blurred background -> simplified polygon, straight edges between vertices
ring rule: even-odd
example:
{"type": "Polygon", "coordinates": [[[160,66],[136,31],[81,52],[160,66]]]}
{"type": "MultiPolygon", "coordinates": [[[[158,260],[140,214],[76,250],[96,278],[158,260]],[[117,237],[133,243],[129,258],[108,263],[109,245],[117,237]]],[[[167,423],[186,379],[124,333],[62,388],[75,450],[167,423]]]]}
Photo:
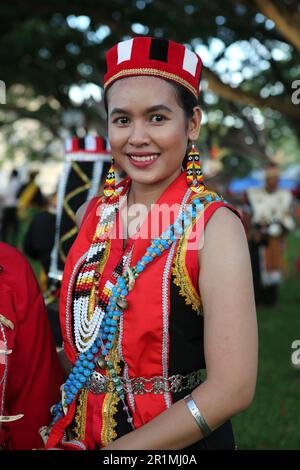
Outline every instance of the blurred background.
{"type": "Polygon", "coordinates": [[[300,449],[300,414],[298,408],[300,389],[300,355],[292,347],[292,343],[300,338],[299,304],[300,296],[300,65],[300,2],[295,0],[167,0],[85,0],[40,2],[33,0],[22,2],[12,0],[0,2],[0,199],[1,239],[15,245],[29,257],[43,288],[57,344],[61,341],[57,325],[57,302],[64,259],[75,235],[74,214],[80,204],[99,192],[109,166],[109,144],[106,139],[106,116],[102,100],[105,51],[118,41],[141,35],[169,38],[182,43],[199,53],[204,63],[200,95],[203,118],[199,146],[207,187],[220,193],[241,211],[246,225],[253,271],[260,337],[260,359],[257,391],[255,401],[247,411],[232,419],[239,449],[300,449]]]}

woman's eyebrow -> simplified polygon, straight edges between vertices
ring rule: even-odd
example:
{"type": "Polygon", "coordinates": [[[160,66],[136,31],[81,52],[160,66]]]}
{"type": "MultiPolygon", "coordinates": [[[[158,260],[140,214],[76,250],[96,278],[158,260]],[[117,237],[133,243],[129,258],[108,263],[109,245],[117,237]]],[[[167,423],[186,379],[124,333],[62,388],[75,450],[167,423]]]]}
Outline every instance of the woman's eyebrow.
{"type": "Polygon", "coordinates": [[[144,113],[144,114],[148,114],[148,113],[162,110],[165,111],[172,113],[172,110],[170,108],[163,104],[158,104],[146,109],[144,113]]]}
{"type": "MultiPolygon", "coordinates": [[[[145,109],[144,113],[143,114],[145,115],[151,112],[164,111],[171,113],[172,113],[172,110],[167,106],[163,104],[158,104],[145,109]]],[[[128,110],[121,108],[113,108],[111,112],[110,111],[110,116],[114,115],[115,114],[124,114],[128,115],[132,114],[128,110]]]]}
{"type": "Polygon", "coordinates": [[[125,109],[119,108],[113,108],[111,112],[110,111],[110,116],[112,116],[114,114],[130,114],[130,112],[125,109]]]}

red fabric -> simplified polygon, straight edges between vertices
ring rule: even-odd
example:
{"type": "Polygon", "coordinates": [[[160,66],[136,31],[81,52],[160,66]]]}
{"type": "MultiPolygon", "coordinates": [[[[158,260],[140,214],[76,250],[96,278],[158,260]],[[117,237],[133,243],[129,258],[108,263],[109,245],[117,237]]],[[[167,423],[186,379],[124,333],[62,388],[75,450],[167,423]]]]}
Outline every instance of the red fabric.
{"type": "MultiPolygon", "coordinates": [[[[15,249],[3,243],[0,243],[0,264],[2,268],[0,275],[0,312],[14,324],[14,331],[4,326],[9,348],[13,351],[8,357],[8,377],[5,398],[5,415],[25,414],[23,418],[11,423],[2,423],[2,428],[0,434],[0,445],[11,450],[40,448],[43,444],[38,432],[40,427],[48,425],[50,421],[50,407],[59,400],[60,393],[59,388],[63,380],[48,320],[44,302],[30,265],[22,255],[15,249]]],[[[2,379],[4,372],[4,361],[0,360],[0,378],[2,379]]],[[[0,396],[2,396],[2,384],[0,388],[0,396]]],[[[2,334],[0,331],[0,338],[3,342],[2,334]]]]}
{"type": "MultiPolygon", "coordinates": [[[[162,361],[164,321],[166,336],[166,375],[168,375],[168,357],[169,351],[168,330],[170,287],[170,281],[171,269],[168,273],[166,296],[166,311],[164,320],[162,307],[162,288],[164,280],[164,271],[169,249],[153,261],[141,274],[136,281],[134,288],[127,296],[129,307],[124,313],[123,322],[122,350],[125,361],[129,369],[129,377],[150,377],[163,375],[163,365],[162,361]]],[[[135,265],[145,252],[150,242],[150,237],[147,233],[147,227],[156,223],[157,236],[175,220],[182,200],[187,190],[186,175],[184,171],[164,192],[142,225],[139,233],[146,237],[132,237],[127,241],[126,251],[133,247],[131,266],[135,265]],[[158,210],[165,204],[169,206],[174,205],[174,212],[169,220],[160,220],[158,210]]],[[[87,250],[92,240],[98,219],[96,203],[90,204],[91,209],[88,213],[81,227],[79,235],[73,245],[66,262],[61,294],[61,320],[66,352],[70,360],[74,363],[76,355],[76,349],[72,339],[72,320],[71,309],[66,310],[68,296],[72,291],[71,277],[75,281],[75,272],[74,267],[78,260],[87,250]],[[66,324],[66,315],[70,323],[66,324]]],[[[131,409],[136,428],[146,423],[166,409],[165,395],[150,393],[141,395],[135,395],[135,409],[131,409]]],[[[101,415],[100,411],[104,396],[100,395],[88,400],[86,430],[86,440],[89,449],[94,448],[91,442],[91,436],[101,446],[101,435],[95,436],[94,412],[97,408],[97,430],[101,429],[100,423],[101,415]]],[[[104,269],[100,284],[100,292],[109,277],[113,282],[112,272],[123,254],[123,239],[112,237],[110,253],[104,269]]],[[[198,251],[192,250],[188,257],[190,275],[197,290],[199,269],[198,260],[198,251]]],[[[220,207],[225,206],[224,202],[212,202],[205,207],[204,226],[215,211],[220,207]]],[[[197,239],[201,238],[201,225],[196,225],[197,239]]],[[[58,433],[52,442],[61,438],[61,433],[58,433]]],[[[117,228],[120,220],[118,215],[116,224],[117,228]]]]}
{"type": "MultiPolygon", "coordinates": [[[[129,307],[124,316],[124,331],[122,344],[124,360],[128,365],[130,377],[150,377],[163,375],[162,354],[163,323],[162,306],[162,296],[163,274],[169,250],[167,250],[147,267],[136,281],[134,288],[127,296],[129,307]]],[[[157,229],[158,235],[173,223],[178,214],[180,204],[187,190],[186,176],[183,172],[166,190],[159,199],[157,203],[141,227],[141,233],[145,233],[151,217],[151,224],[153,229],[153,221],[159,221],[157,229]],[[158,212],[159,207],[164,204],[170,206],[175,205],[171,220],[159,220],[158,212]]],[[[133,414],[135,428],[141,426],[166,409],[165,399],[164,395],[151,393],[140,395],[135,395],[135,410],[131,410],[133,414]]],[[[150,238],[143,239],[137,238],[134,243],[131,266],[135,265],[145,252],[150,242],[150,238]]],[[[167,286],[167,298],[170,298],[169,290],[171,270],[169,272],[167,286]]],[[[127,244],[132,244],[134,239],[130,239],[127,244]]],[[[169,305],[168,307],[167,320],[169,315],[169,305]]]]}
{"type": "Polygon", "coordinates": [[[133,41],[130,58],[127,60],[118,61],[118,44],[114,45],[106,54],[107,71],[104,77],[104,88],[118,79],[127,76],[149,75],[152,76],[164,77],[168,74],[167,78],[177,82],[190,90],[194,95],[198,96],[199,92],[199,84],[202,67],[202,62],[199,56],[195,54],[197,62],[195,73],[194,75],[183,68],[184,62],[185,46],[172,41],[168,41],[168,53],[167,62],[149,58],[152,38],[150,37],[141,36],[133,38],[133,41]]]}
{"type": "Polygon", "coordinates": [[[88,396],[87,408],[88,410],[86,424],[86,439],[89,449],[95,449],[95,443],[101,443],[102,421],[102,408],[105,396],[104,394],[98,396],[90,393],[88,396]]]}
{"type": "Polygon", "coordinates": [[[239,212],[232,206],[221,201],[215,201],[206,206],[205,210],[199,218],[195,224],[191,233],[188,244],[185,257],[186,267],[191,281],[198,295],[200,295],[198,283],[200,265],[199,267],[199,257],[195,255],[195,247],[199,247],[201,238],[203,231],[211,217],[219,207],[226,207],[232,211],[238,216],[245,227],[243,220],[239,212]],[[193,246],[190,248],[190,244],[193,246]]]}

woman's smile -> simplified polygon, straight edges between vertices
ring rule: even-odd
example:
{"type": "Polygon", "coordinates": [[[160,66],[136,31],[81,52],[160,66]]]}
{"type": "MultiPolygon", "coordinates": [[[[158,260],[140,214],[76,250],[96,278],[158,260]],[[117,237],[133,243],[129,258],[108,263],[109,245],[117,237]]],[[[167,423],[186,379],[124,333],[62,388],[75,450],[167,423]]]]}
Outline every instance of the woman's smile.
{"type": "Polygon", "coordinates": [[[141,153],[128,153],[127,156],[128,157],[131,164],[138,168],[145,168],[150,166],[153,165],[160,155],[159,153],[148,153],[145,152],[141,153]]]}

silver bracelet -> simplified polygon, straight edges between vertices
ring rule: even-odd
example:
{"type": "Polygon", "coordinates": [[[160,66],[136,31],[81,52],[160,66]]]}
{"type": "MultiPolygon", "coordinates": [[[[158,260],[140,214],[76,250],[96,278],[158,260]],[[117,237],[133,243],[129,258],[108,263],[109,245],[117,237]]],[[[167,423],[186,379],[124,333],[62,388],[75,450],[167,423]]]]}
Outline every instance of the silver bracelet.
{"type": "Polygon", "coordinates": [[[212,432],[197,406],[191,395],[189,395],[184,398],[185,403],[187,406],[190,412],[194,418],[202,432],[204,437],[206,437],[212,433],[212,432]]]}

